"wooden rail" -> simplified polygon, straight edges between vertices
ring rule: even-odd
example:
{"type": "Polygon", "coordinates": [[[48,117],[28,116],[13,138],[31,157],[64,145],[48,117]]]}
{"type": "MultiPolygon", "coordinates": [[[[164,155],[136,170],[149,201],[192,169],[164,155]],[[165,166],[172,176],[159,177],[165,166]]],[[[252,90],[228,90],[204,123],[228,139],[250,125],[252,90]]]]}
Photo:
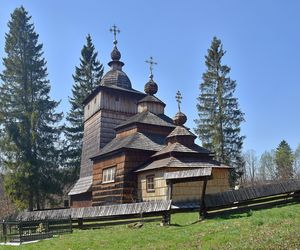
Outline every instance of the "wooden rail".
{"type": "MultiPolygon", "coordinates": [[[[8,219],[20,221],[37,221],[46,219],[50,220],[71,218],[73,227],[82,229],[99,227],[118,224],[124,224],[157,220],[162,217],[162,224],[166,225],[170,224],[172,213],[187,211],[199,211],[201,218],[214,216],[226,213],[230,213],[252,209],[258,209],[300,200],[300,180],[292,180],[274,184],[270,184],[256,187],[251,187],[214,194],[206,194],[204,199],[196,201],[174,203],[170,200],[164,201],[154,201],[135,203],[104,206],[99,206],[79,208],[48,210],[28,212],[23,212],[8,219]]],[[[58,224],[57,229],[60,229],[58,224]]]]}

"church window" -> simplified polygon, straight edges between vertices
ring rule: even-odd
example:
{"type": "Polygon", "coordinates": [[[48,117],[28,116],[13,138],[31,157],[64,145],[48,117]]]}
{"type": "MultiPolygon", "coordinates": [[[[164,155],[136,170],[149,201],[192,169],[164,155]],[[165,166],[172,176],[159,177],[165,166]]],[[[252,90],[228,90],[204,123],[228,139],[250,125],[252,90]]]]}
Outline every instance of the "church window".
{"type": "Polygon", "coordinates": [[[102,177],[102,183],[107,183],[114,182],[115,180],[116,167],[109,167],[111,168],[107,168],[103,170],[102,177]]]}
{"type": "Polygon", "coordinates": [[[154,175],[150,175],[146,177],[146,186],[147,192],[153,192],[155,191],[154,182],[154,175]]]}

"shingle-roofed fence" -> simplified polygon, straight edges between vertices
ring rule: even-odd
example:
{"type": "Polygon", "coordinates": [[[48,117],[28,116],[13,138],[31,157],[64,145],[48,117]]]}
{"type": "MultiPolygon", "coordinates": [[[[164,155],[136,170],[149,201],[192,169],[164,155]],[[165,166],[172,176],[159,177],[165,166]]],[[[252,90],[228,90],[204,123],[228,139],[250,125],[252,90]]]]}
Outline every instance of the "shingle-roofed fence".
{"type": "Polygon", "coordinates": [[[112,205],[91,207],[75,208],[64,209],[50,210],[37,211],[29,212],[22,212],[17,215],[14,219],[19,220],[30,220],[53,219],[60,219],[67,218],[71,216],[72,219],[86,219],[106,217],[114,216],[127,215],[137,215],[151,213],[158,213],[170,210],[171,205],[171,201],[150,201],[146,202],[112,205]]]}
{"type": "MultiPolygon", "coordinates": [[[[79,228],[87,228],[118,224],[130,223],[145,220],[153,221],[162,218],[163,225],[170,224],[171,213],[199,210],[200,204],[205,206],[201,207],[202,211],[200,211],[201,215],[215,215],[222,213],[237,211],[244,209],[252,209],[270,206],[300,200],[300,180],[291,180],[282,182],[255,187],[251,187],[214,194],[205,194],[204,201],[195,201],[180,203],[174,203],[170,200],[153,201],[125,204],[77,208],[61,209],[26,212],[22,212],[9,218],[2,225],[3,230],[2,235],[6,233],[5,240],[8,232],[12,228],[16,228],[16,233],[10,236],[12,240],[25,241],[32,238],[37,239],[51,237],[54,232],[59,233],[72,232],[72,223],[77,222],[79,228]],[[89,221],[100,222],[97,224],[94,223],[83,226],[83,221],[89,221]],[[37,234],[38,227],[45,227],[41,233],[37,234]],[[54,231],[49,230],[52,227],[54,231]],[[23,230],[27,230],[25,234],[23,230]]],[[[205,176],[209,176],[209,170],[206,172],[198,172],[194,170],[182,173],[174,173],[165,177],[172,179],[205,176]]]]}
{"type": "MultiPolygon", "coordinates": [[[[297,201],[295,202],[300,202],[300,180],[290,180],[276,183],[252,187],[248,187],[230,191],[212,194],[206,194],[204,200],[205,207],[203,212],[207,215],[215,216],[216,215],[236,212],[239,211],[247,211],[251,209],[257,209],[270,207],[277,205],[297,201]]],[[[199,201],[192,201],[186,202],[172,203],[171,209],[173,212],[186,210],[199,209],[199,201]]]]}
{"type": "Polygon", "coordinates": [[[9,241],[22,243],[22,242],[47,238],[51,237],[55,234],[68,233],[72,232],[73,223],[77,221],[79,229],[118,224],[123,224],[144,221],[154,221],[161,220],[161,215],[163,218],[162,223],[167,223],[168,213],[171,207],[171,201],[150,201],[148,202],[144,202],[124,204],[78,208],[60,209],[26,212],[22,212],[14,216],[12,216],[2,223],[0,238],[0,241],[9,241]],[[90,223],[83,225],[83,221],[88,222],[98,222],[98,224],[90,223]]]}
{"type": "MultiPolygon", "coordinates": [[[[171,207],[171,200],[162,200],[160,201],[152,201],[126,204],[122,204],[90,207],[49,210],[26,212],[22,212],[8,219],[13,220],[20,220],[24,221],[29,220],[58,219],[65,219],[70,217],[74,220],[81,219],[86,219],[99,218],[121,216],[125,217],[143,214],[162,214],[171,210],[180,210],[180,208],[195,208],[199,207],[199,202],[174,203],[171,207]]],[[[254,187],[242,188],[238,190],[233,190],[225,192],[205,195],[205,208],[208,210],[212,210],[222,208],[230,208],[239,205],[264,201],[263,198],[274,200],[283,198],[279,195],[286,195],[283,197],[295,197],[295,193],[300,192],[300,180],[291,180],[288,181],[254,187]],[[276,196],[273,198],[269,197],[276,196]]],[[[176,172],[165,177],[172,178],[180,177],[176,172]]],[[[209,168],[207,173],[198,173],[194,172],[191,174],[200,175],[209,175],[209,168]]],[[[192,173],[189,172],[185,174],[185,171],[181,177],[185,178],[192,173]]]]}

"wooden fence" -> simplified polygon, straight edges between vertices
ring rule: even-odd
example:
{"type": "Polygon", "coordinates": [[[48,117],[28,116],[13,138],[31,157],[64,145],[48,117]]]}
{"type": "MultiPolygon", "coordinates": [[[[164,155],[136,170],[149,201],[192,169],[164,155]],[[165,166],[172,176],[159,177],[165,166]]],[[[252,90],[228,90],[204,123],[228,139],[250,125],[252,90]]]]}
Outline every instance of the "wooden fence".
{"type": "MultiPolygon", "coordinates": [[[[69,219],[70,228],[76,227],[81,229],[98,227],[110,225],[130,223],[145,221],[161,220],[164,225],[170,224],[171,214],[184,211],[200,211],[200,204],[205,204],[201,208],[200,214],[202,218],[230,212],[230,213],[238,211],[267,207],[294,201],[299,201],[300,195],[300,180],[289,181],[255,187],[251,187],[214,194],[206,194],[203,201],[194,201],[177,203],[170,200],[162,201],[154,201],[126,204],[77,208],[23,212],[9,218],[2,224],[3,232],[10,235],[5,238],[18,239],[14,233],[8,234],[7,231],[14,232],[13,228],[22,229],[16,232],[20,242],[34,238],[33,229],[38,227],[39,223],[46,223],[48,229],[57,227],[58,234],[63,227],[58,225],[60,221],[65,221],[69,219]],[[25,227],[27,222],[33,223],[33,226],[25,227]],[[52,227],[50,221],[55,221],[58,223],[52,227]],[[31,238],[26,236],[31,234],[31,238]]],[[[48,236],[52,234],[53,230],[47,230],[48,236]]],[[[46,232],[45,234],[35,237],[47,237],[46,232]]]]}
{"type": "Polygon", "coordinates": [[[72,233],[72,220],[70,216],[68,219],[48,219],[29,221],[31,220],[23,221],[15,221],[9,220],[1,223],[0,238],[1,241],[6,243],[7,242],[21,243],[29,241],[33,241],[53,237],[53,235],[58,235],[66,233],[72,233]]]}
{"type": "MultiPolygon", "coordinates": [[[[254,187],[240,188],[242,189],[218,193],[205,195],[203,211],[200,211],[203,217],[213,216],[226,213],[231,213],[244,210],[264,208],[295,201],[299,201],[300,191],[300,180],[291,180],[289,181],[281,182],[254,187]]],[[[171,208],[173,212],[197,210],[201,201],[193,201],[180,203],[173,203],[171,208]]]]}

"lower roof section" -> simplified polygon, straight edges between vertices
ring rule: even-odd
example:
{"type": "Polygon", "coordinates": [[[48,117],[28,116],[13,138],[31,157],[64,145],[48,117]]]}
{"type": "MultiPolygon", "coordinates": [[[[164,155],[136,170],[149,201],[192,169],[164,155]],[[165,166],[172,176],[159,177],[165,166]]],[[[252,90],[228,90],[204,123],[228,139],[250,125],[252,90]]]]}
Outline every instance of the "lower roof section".
{"type": "Polygon", "coordinates": [[[173,157],[167,157],[169,158],[160,159],[144,165],[135,172],[141,172],[149,170],[153,170],[163,168],[192,168],[210,168],[208,167],[215,168],[229,168],[228,166],[218,163],[220,162],[212,161],[207,161],[199,160],[198,158],[190,159],[180,159],[173,157]]]}
{"type": "Polygon", "coordinates": [[[89,191],[91,191],[92,185],[92,180],[93,176],[91,175],[92,176],[83,177],[78,180],[68,194],[69,195],[75,195],[85,193],[89,191]]]}
{"type": "Polygon", "coordinates": [[[189,178],[206,177],[210,177],[212,173],[212,168],[210,167],[203,167],[205,168],[201,168],[189,170],[185,170],[170,172],[165,173],[164,175],[164,179],[167,180],[173,180],[189,178]]]}

